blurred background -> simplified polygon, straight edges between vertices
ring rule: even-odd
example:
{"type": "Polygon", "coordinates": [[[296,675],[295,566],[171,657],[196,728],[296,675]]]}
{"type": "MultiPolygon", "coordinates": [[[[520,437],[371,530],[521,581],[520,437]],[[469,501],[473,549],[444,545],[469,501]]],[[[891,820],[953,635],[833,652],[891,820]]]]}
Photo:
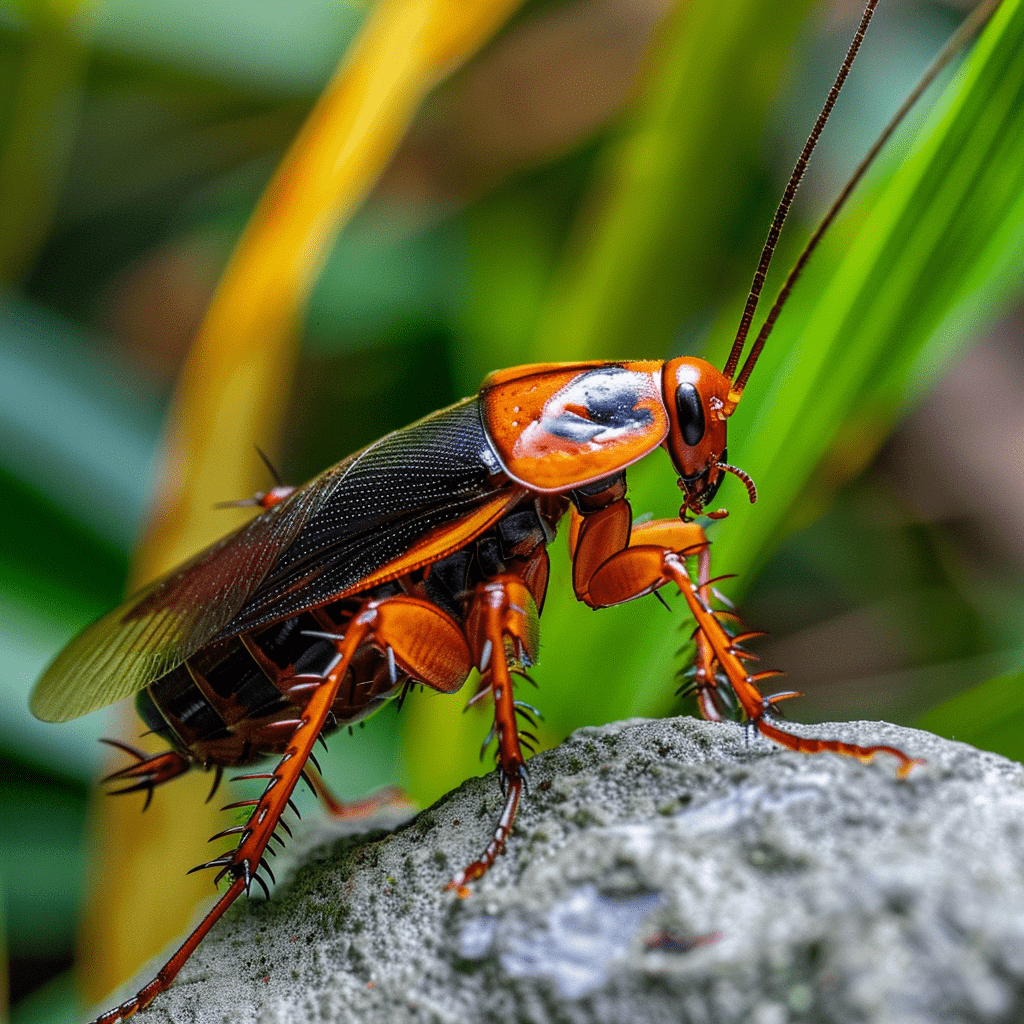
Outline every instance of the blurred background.
{"type": "MultiPolygon", "coordinates": [[[[33,679],[76,630],[119,601],[159,480],[162,427],[185,359],[237,239],[282,156],[374,5],[340,0],[95,0],[0,0],[0,690],[0,892],[14,1021],[80,1020],[73,970],[77,928],[97,892],[104,826],[89,818],[90,790],[110,764],[96,740],[121,728],[106,711],[58,727],[34,721],[26,706],[33,679]]],[[[668,0],[532,0],[513,10],[427,94],[373,189],[330,248],[302,319],[300,356],[275,390],[280,429],[255,439],[297,483],[377,437],[475,390],[489,369],[544,359],[651,358],[706,352],[721,366],[772,212],[861,11],[855,2],[720,5],[668,0]]],[[[1024,702],[1024,361],[1021,348],[1024,166],[1020,61],[997,57],[985,66],[947,72],[891,148],[802,281],[731,425],[730,460],[752,473],[763,497],[752,510],[735,480],[718,496],[733,516],[713,527],[715,565],[753,628],[771,631],[757,651],[807,698],[785,706],[801,722],[877,717],[931,728],[1018,757],[1024,702]]],[[[594,614],[572,602],[563,541],[557,541],[538,679],[548,745],[578,726],[627,716],[695,712],[672,695],[688,628],[650,600],[594,614]]],[[[774,291],[811,227],[970,5],[887,0],[801,189],[766,295],[774,291]]],[[[474,771],[487,723],[455,699],[416,695],[400,714],[387,709],[361,733],[335,739],[323,773],[346,799],[395,782],[426,804],[474,771]]],[[[659,452],[631,472],[634,514],[675,515],[679,500],[667,459],[659,452]]],[[[232,524],[211,504],[243,495],[208,494],[197,511],[214,537],[232,524]]],[[[221,450],[225,465],[252,458],[252,451],[221,450]]]]}

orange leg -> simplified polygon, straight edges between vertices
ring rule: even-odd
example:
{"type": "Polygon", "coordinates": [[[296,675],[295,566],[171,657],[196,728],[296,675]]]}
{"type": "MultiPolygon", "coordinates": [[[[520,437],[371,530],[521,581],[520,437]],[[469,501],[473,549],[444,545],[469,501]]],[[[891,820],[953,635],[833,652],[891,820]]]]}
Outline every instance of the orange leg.
{"type": "Polygon", "coordinates": [[[387,786],[361,800],[342,801],[335,797],[318,772],[310,766],[306,766],[307,775],[322,807],[329,816],[340,821],[358,821],[370,818],[389,807],[407,807],[411,809],[415,806],[408,796],[401,788],[394,786],[387,786]]]}
{"type": "Polygon", "coordinates": [[[140,989],[134,997],[96,1018],[93,1024],[119,1024],[150,1004],[155,997],[167,989],[182,967],[212,927],[246,888],[243,878],[236,878],[208,914],[153,979],[140,989]]]}
{"type": "Polygon", "coordinates": [[[536,660],[539,636],[537,609],[529,590],[519,578],[506,574],[478,586],[474,594],[467,622],[467,632],[477,665],[486,682],[482,694],[490,693],[494,703],[494,731],[498,742],[497,759],[505,801],[491,840],[480,857],[458,873],[445,888],[456,890],[460,898],[469,895],[468,883],[482,877],[503,851],[512,829],[522,792],[527,780],[521,737],[533,738],[531,734],[520,732],[517,716],[521,710],[515,701],[512,677],[508,662],[530,665],[536,660]]]}
{"type": "MultiPolygon", "coordinates": [[[[898,759],[897,775],[904,778],[916,764],[923,763],[890,746],[861,746],[833,740],[819,740],[794,735],[769,722],[774,702],[793,695],[788,693],[765,699],[757,688],[758,681],[779,674],[775,671],[749,675],[742,661],[750,657],[737,643],[753,634],[732,638],[721,625],[720,614],[712,610],[709,601],[711,581],[706,578],[707,564],[702,559],[698,584],[691,581],[684,555],[706,551],[706,540],[693,541],[694,524],[670,521],[651,522],[628,532],[628,547],[616,549],[602,546],[598,541],[611,532],[605,522],[593,534],[598,543],[588,549],[587,515],[578,532],[574,556],[593,566],[603,551],[604,558],[583,583],[584,600],[593,608],[618,604],[655,591],[668,582],[676,582],[698,626],[698,673],[705,673],[700,681],[708,697],[714,693],[716,665],[724,673],[748,721],[765,736],[787,748],[807,753],[828,751],[869,761],[882,752],[898,759]]],[[[630,516],[628,504],[623,500],[602,511],[606,518],[630,516]]],[[[701,708],[713,711],[708,717],[720,717],[706,701],[701,708]]]]}
{"type": "MultiPolygon", "coordinates": [[[[603,509],[583,515],[572,508],[569,535],[570,552],[573,560],[573,584],[578,599],[595,608],[603,606],[590,598],[589,585],[596,572],[609,557],[631,546],[644,545],[658,545],[674,551],[699,550],[699,588],[705,603],[710,603],[710,558],[707,539],[702,527],[695,523],[678,520],[659,520],[633,526],[630,506],[625,499],[614,501],[603,509]]],[[[698,629],[695,638],[696,647],[693,671],[693,680],[702,716],[710,720],[724,720],[727,716],[722,709],[722,698],[719,693],[714,655],[703,631],[698,629]]],[[[631,593],[627,600],[640,595],[631,593]]]]}
{"type": "MultiPolygon", "coordinates": [[[[696,554],[698,562],[698,593],[703,603],[710,608],[712,599],[712,581],[710,577],[710,556],[709,543],[702,527],[697,523],[678,520],[655,520],[633,527],[628,546],[655,545],[674,551],[696,554]]],[[[692,684],[702,717],[712,721],[723,721],[733,717],[719,684],[718,664],[706,633],[698,627],[694,636],[695,649],[692,684]]]]}
{"type": "Polygon", "coordinates": [[[254,878],[263,884],[257,872],[263,863],[263,854],[275,831],[318,735],[327,719],[335,695],[353,654],[368,631],[365,627],[361,630],[352,629],[340,645],[342,657],[327,676],[316,681],[316,687],[301,718],[294,723],[296,727],[286,752],[270,777],[261,799],[228,806],[255,805],[246,825],[225,831],[222,835],[241,833],[241,841],[236,850],[201,867],[222,867],[217,879],[230,872],[234,877],[229,887],[199,925],[151,981],[132,998],[97,1018],[94,1024],[117,1024],[149,1005],[158,994],[165,991],[210,929],[243,891],[248,892],[254,878]]]}
{"type": "Polygon", "coordinates": [[[100,741],[127,753],[136,759],[133,763],[108,775],[103,779],[103,783],[124,782],[129,783],[121,788],[108,791],[112,795],[118,795],[146,791],[146,796],[143,811],[149,808],[155,787],[183,773],[192,767],[192,762],[180,753],[170,750],[151,756],[138,749],[118,740],[106,738],[100,741]]]}
{"type": "MultiPolygon", "coordinates": [[[[696,523],[677,520],[659,520],[642,524],[631,532],[630,547],[653,545],[688,556],[695,555],[698,563],[697,593],[700,601],[720,623],[723,617],[739,620],[732,612],[713,610],[712,601],[717,594],[712,585],[727,576],[710,577],[710,546],[703,529],[696,523]]],[[[702,718],[712,721],[732,720],[736,709],[731,703],[735,700],[727,677],[719,671],[719,664],[707,633],[698,626],[694,636],[695,653],[691,687],[695,691],[702,718]]],[[[746,651],[740,645],[745,641],[765,634],[757,630],[730,635],[733,652],[739,660],[757,660],[756,656],[746,651]]],[[[772,696],[772,703],[800,695],[791,691],[772,696]]]]}
{"type": "MultiPolygon", "coordinates": [[[[227,807],[252,807],[246,824],[225,830],[214,838],[238,834],[238,847],[194,870],[210,867],[220,868],[216,881],[231,874],[231,884],[203,920],[153,979],[132,998],[97,1018],[92,1024],[118,1024],[150,1004],[157,995],[166,990],[203,938],[242,892],[248,893],[254,880],[267,890],[259,871],[270,871],[263,856],[272,839],[282,841],[276,832],[315,743],[328,719],[336,694],[355,653],[367,641],[391,653],[402,672],[446,693],[459,688],[471,669],[471,655],[463,635],[451,617],[425,601],[403,595],[368,603],[348,622],[344,636],[333,636],[340,657],[326,675],[308,677],[309,698],[301,717],[290,723],[294,730],[286,750],[272,773],[239,777],[267,779],[267,785],[259,799],[242,801],[227,807]]],[[[296,696],[308,688],[299,682],[290,692],[296,696]]]]}

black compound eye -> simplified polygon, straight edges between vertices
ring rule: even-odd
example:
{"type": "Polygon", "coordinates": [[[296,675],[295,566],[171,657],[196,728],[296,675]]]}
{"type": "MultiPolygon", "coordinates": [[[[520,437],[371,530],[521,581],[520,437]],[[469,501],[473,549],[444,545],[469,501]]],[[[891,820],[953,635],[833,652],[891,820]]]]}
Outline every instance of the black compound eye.
{"type": "Polygon", "coordinates": [[[683,438],[686,444],[691,447],[696,446],[701,440],[705,433],[705,421],[703,409],[699,393],[693,383],[682,383],[677,387],[676,396],[676,404],[678,421],[683,438]]]}

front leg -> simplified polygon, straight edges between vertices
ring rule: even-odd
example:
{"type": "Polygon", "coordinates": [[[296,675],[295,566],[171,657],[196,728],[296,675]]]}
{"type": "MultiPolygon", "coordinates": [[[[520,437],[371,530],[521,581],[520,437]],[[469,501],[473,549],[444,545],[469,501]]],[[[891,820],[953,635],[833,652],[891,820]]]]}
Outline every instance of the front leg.
{"type": "MultiPolygon", "coordinates": [[[[633,581],[615,578],[616,592],[627,595],[613,600],[606,592],[602,601],[590,595],[590,584],[596,573],[609,558],[631,546],[654,545],[674,552],[695,551],[698,558],[698,591],[702,601],[710,607],[711,591],[709,542],[702,527],[696,523],[679,520],[656,520],[633,527],[630,504],[620,495],[604,507],[582,514],[574,507],[571,514],[569,535],[570,551],[573,561],[573,584],[577,598],[592,608],[606,607],[656,591],[660,583],[638,590],[631,585],[633,581]]],[[[698,630],[695,637],[694,686],[702,716],[707,720],[720,721],[726,719],[718,686],[717,664],[713,650],[704,631],[698,630]]],[[[586,501],[580,501],[581,507],[587,508],[586,501]]],[[[622,480],[621,494],[626,488],[622,480]]]]}
{"type": "Polygon", "coordinates": [[[760,680],[779,673],[748,674],[743,661],[747,656],[737,645],[744,637],[731,637],[710,605],[710,585],[706,538],[698,524],[661,520],[632,529],[631,510],[625,498],[619,496],[603,508],[583,513],[570,539],[577,596],[594,609],[619,604],[653,592],[670,581],[676,583],[698,625],[697,644],[698,693],[702,695],[702,710],[709,718],[721,718],[714,707],[716,665],[724,672],[748,722],[766,737],[790,749],[806,753],[831,752],[870,762],[879,752],[893,755],[898,761],[897,775],[904,778],[919,761],[890,746],[861,746],[834,740],[819,740],[791,734],[770,721],[774,701],[790,694],[765,699],[756,686],[760,680]],[[700,552],[699,580],[694,584],[686,565],[685,555],[700,552]]]}

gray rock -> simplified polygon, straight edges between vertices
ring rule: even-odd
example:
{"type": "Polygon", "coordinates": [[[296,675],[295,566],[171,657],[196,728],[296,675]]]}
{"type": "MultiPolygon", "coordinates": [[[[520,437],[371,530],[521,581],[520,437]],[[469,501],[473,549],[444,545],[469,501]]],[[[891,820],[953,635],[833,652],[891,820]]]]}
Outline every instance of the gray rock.
{"type": "Polygon", "coordinates": [[[1024,767],[915,730],[872,722],[800,728],[808,734],[894,745],[929,761],[901,782],[889,757],[866,765],[845,757],[793,755],[756,738],[748,745],[741,727],[677,719],[627,722],[579,730],[560,747],[531,761],[533,792],[523,807],[509,851],[466,900],[441,890],[452,873],[481,852],[501,802],[496,778],[472,779],[396,833],[340,839],[314,851],[269,903],[254,900],[237,908],[208,938],[172,988],[137,1020],[245,1024],[325,1022],[615,1022],[893,1022],[1010,1022],[1024,1017],[1024,767]]]}

